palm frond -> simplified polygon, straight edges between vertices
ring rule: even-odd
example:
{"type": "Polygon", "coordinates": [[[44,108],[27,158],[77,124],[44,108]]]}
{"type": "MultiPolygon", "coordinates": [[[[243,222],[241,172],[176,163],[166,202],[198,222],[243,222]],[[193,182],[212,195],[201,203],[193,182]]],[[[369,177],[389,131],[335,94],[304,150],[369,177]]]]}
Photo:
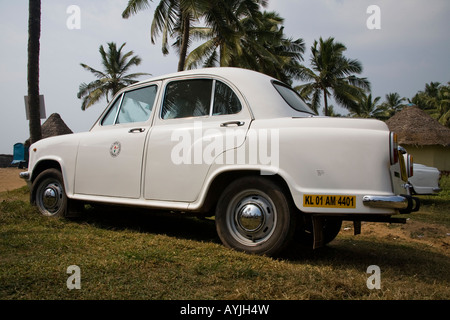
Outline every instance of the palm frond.
{"type": "Polygon", "coordinates": [[[130,17],[132,15],[144,9],[150,8],[150,4],[148,0],[129,0],[126,8],[125,9],[122,13],[122,17],[126,19],[130,17]]]}

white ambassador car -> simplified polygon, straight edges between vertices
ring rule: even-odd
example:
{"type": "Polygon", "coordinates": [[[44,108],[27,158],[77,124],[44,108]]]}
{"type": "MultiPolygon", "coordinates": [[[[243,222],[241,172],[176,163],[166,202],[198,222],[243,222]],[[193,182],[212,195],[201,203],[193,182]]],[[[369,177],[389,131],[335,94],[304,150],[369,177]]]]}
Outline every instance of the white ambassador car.
{"type": "Polygon", "coordinates": [[[279,252],[294,238],[315,248],[330,242],[338,234],[343,220],[355,221],[355,233],[359,233],[361,221],[403,222],[407,219],[390,217],[400,213],[411,213],[419,203],[410,194],[407,182],[409,169],[400,163],[396,137],[382,121],[318,117],[290,87],[261,73],[234,68],[211,68],[183,72],[157,77],[129,86],[118,93],[89,132],[61,136],[44,139],[30,146],[29,170],[20,174],[31,185],[31,201],[36,204],[42,214],[49,216],[71,216],[80,203],[102,203],[214,216],[218,234],[225,246],[251,253],[273,255],[279,252]]]}

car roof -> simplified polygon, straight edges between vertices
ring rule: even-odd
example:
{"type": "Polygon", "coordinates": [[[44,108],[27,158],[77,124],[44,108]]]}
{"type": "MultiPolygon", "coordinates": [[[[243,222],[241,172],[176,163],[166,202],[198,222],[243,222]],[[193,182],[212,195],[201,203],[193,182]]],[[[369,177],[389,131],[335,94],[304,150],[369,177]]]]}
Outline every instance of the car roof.
{"type": "Polygon", "coordinates": [[[238,90],[248,104],[255,118],[259,119],[283,117],[288,117],[299,116],[299,112],[288,106],[282,97],[276,90],[273,85],[273,81],[280,82],[274,78],[258,72],[246,69],[229,67],[216,67],[212,68],[207,68],[184,71],[153,77],[139,82],[130,87],[138,86],[155,81],[169,80],[173,78],[194,77],[212,77],[222,79],[234,86],[234,89],[238,90]]]}

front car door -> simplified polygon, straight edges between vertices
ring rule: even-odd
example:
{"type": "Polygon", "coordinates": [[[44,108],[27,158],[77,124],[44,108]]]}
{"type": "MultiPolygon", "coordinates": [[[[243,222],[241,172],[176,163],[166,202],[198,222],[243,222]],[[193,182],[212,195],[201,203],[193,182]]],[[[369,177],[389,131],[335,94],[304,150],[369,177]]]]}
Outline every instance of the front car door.
{"type": "Polygon", "coordinates": [[[143,154],[146,138],[150,131],[154,106],[158,90],[157,83],[131,90],[123,93],[117,97],[103,117],[91,131],[81,139],[78,150],[75,180],[75,193],[88,195],[121,197],[128,198],[139,198],[141,194],[141,181],[143,154]]]}

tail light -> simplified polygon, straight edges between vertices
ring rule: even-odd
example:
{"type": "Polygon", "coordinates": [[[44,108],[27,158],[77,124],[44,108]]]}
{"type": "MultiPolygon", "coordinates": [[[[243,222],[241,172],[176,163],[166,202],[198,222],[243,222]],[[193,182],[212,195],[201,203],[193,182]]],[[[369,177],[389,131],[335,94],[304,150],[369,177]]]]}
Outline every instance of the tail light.
{"type": "Polygon", "coordinates": [[[406,167],[407,171],[408,177],[412,177],[414,173],[413,170],[413,156],[410,154],[408,154],[407,159],[407,169],[406,167]]]}
{"type": "Polygon", "coordinates": [[[399,158],[398,152],[398,141],[397,134],[393,132],[390,132],[390,161],[391,165],[393,165],[397,163],[399,158]]]}

